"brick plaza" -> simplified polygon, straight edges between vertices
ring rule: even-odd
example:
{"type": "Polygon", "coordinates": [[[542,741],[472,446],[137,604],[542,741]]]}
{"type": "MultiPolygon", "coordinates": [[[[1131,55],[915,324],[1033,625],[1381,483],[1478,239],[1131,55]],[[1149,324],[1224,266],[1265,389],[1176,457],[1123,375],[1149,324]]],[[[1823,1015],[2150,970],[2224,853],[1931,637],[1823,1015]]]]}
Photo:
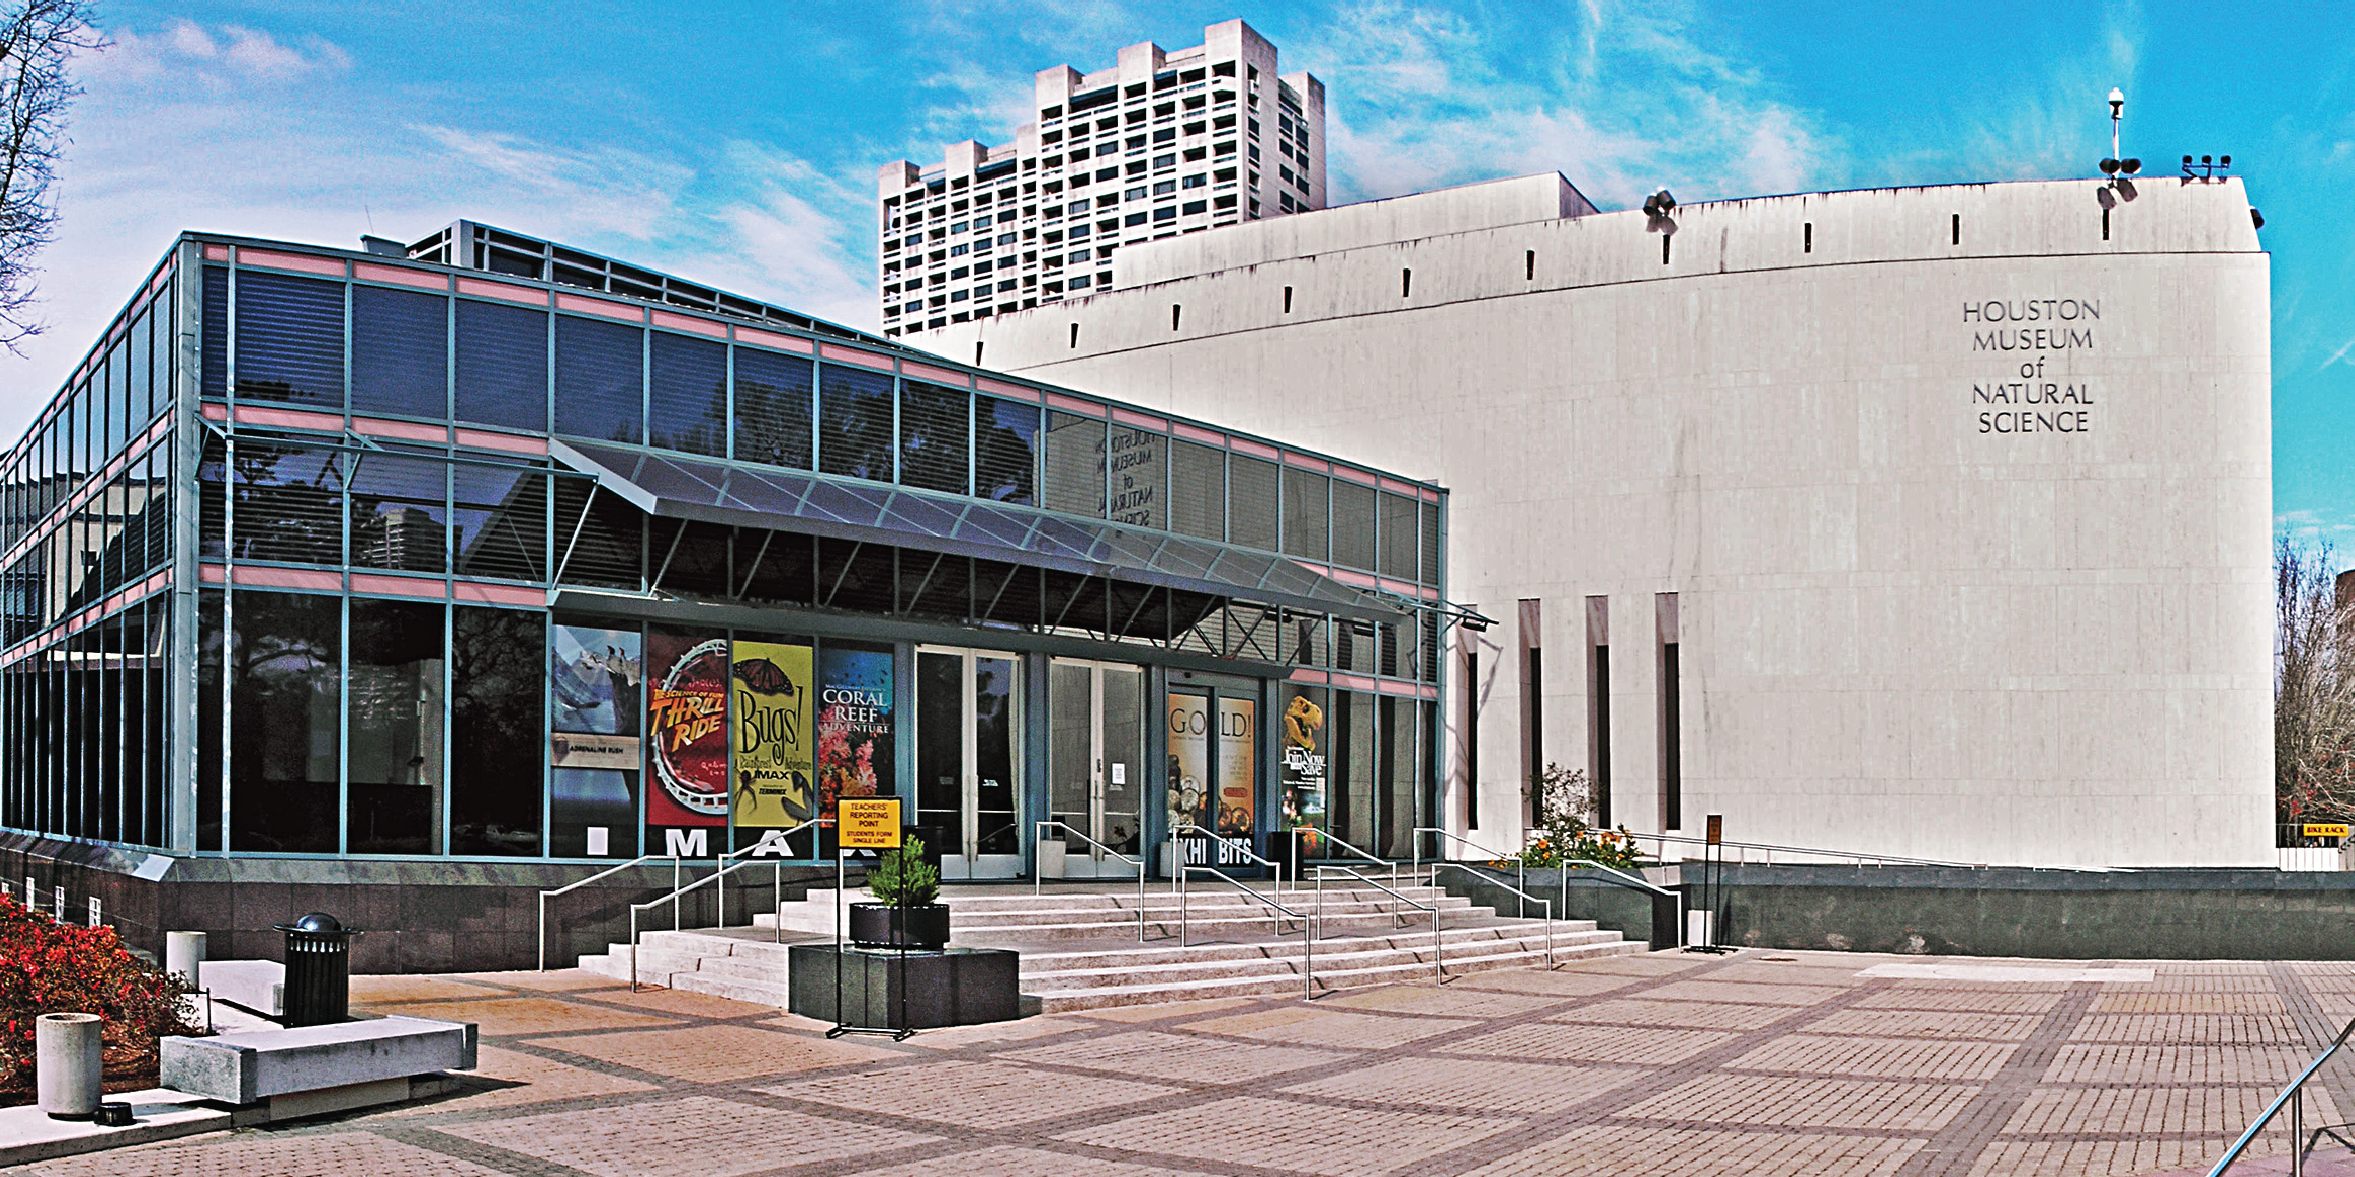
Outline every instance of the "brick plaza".
{"type": "MultiPolygon", "coordinates": [[[[187,1174],[539,1177],[1072,1174],[1076,1177],[1307,1174],[1555,1175],[1684,1172],[1942,1177],[2166,1173],[2202,1169],[2355,1011],[2355,964],[2127,962],[2150,980],[2003,980],[1859,976],[1876,965],[1933,963],[2074,970],[2116,962],[2002,962],[1752,950],[1725,958],[1664,953],[1336,993],[1312,1003],[1276,998],[1117,1008],[887,1039],[825,1039],[822,1025],[765,1007],[621,983],[577,971],[354,979],[354,1002],[369,1011],[479,1022],[482,1062],[457,1095],[389,1112],[197,1138],[34,1165],[26,1173],[139,1177],[187,1174]]],[[[2347,1077],[2332,1067],[2310,1091],[2309,1125],[2339,1124],[2347,1077]]],[[[2287,1128],[2263,1136],[2251,1155],[2282,1160],[2287,1128]]]]}

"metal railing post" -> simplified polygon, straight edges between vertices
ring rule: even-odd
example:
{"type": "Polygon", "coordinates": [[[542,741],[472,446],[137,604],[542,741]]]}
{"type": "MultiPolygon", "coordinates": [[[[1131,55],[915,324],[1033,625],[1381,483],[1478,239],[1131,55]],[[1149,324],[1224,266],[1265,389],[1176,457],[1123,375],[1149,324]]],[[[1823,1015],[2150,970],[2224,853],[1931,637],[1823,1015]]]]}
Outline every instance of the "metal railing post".
{"type": "Polygon", "coordinates": [[[773,864],[773,899],[772,906],[774,942],[782,943],[781,892],[782,857],[773,864]]]}
{"type": "Polygon", "coordinates": [[[546,972],[546,951],[545,932],[546,928],[547,894],[543,890],[538,897],[537,933],[538,949],[538,962],[537,971],[546,972]]]}
{"type": "Polygon", "coordinates": [[[2291,1177],[2303,1177],[2304,1167],[2305,1139],[2303,1109],[2302,1084],[2293,1091],[2290,1105],[2292,1146],[2290,1169],[2291,1177]]]}
{"type": "Polygon", "coordinates": [[[630,911],[630,935],[631,963],[630,984],[632,993],[638,993],[639,954],[637,923],[638,910],[633,906],[630,911]]]}
{"type": "Polygon", "coordinates": [[[681,930],[681,890],[680,883],[683,858],[674,856],[674,885],[671,897],[673,901],[674,913],[674,931],[681,930]]]}

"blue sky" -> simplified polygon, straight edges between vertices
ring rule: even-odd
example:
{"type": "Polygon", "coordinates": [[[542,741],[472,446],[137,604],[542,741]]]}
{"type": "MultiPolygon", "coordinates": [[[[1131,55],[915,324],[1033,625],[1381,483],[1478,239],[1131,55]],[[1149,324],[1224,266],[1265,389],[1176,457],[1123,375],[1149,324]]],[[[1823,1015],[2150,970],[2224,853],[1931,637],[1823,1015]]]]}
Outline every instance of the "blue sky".
{"type": "Polygon", "coordinates": [[[1335,200],[1357,200],[1506,175],[1558,169],[1606,209],[1667,186],[1683,201],[1822,189],[2086,175],[2108,148],[2107,90],[2127,91],[2126,150],[2164,170],[2183,154],[2231,153],[2264,216],[2273,269],[2276,518],[2285,533],[2355,546],[2355,128],[2355,5],[2216,5],[1745,3],[1084,3],[514,4],[103,4],[112,49],[80,64],[84,85],[60,192],[62,223],[42,281],[52,331],[0,363],[0,430],[13,437],[136,280],[183,227],[353,245],[362,232],[411,240],[462,216],[556,238],[864,327],[875,321],[871,203],[876,166],[903,157],[932,163],[951,139],[1010,139],[1037,68],[1105,68],[1123,44],[1194,45],[1204,24],[1241,16],[1329,86],[1328,160],[1335,200]]]}

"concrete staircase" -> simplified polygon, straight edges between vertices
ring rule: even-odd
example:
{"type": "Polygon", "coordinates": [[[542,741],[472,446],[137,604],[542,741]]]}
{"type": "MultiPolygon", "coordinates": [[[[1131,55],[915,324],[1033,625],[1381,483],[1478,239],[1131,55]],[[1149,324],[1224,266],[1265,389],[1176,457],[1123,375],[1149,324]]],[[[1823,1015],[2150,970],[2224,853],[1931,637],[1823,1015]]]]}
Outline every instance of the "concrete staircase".
{"type": "MultiPolygon", "coordinates": [[[[1145,942],[1138,942],[1138,895],[1133,883],[1055,884],[1038,895],[1025,885],[970,886],[945,888],[941,899],[951,905],[953,943],[1020,950],[1022,990],[1046,1012],[1218,997],[1290,994],[1304,992],[1301,922],[1287,916],[1275,927],[1270,907],[1229,887],[1195,884],[1187,898],[1186,945],[1179,945],[1179,902],[1166,883],[1149,885],[1143,900],[1145,942]]],[[[813,887],[804,902],[785,904],[776,916],[757,915],[755,928],[643,933],[637,957],[640,982],[779,1006],[787,1004],[787,944],[832,939],[835,895],[813,887]]],[[[1377,888],[1326,884],[1312,963],[1317,992],[1434,977],[1431,915],[1377,888]]],[[[1439,956],[1446,975],[1546,965],[1547,937],[1544,920],[1504,917],[1431,886],[1401,885],[1394,889],[1411,900],[1440,908],[1439,956]]],[[[1553,957],[1555,962],[1644,952],[1648,947],[1579,919],[1553,922],[1553,957]]],[[[606,954],[582,958],[580,967],[609,976],[629,977],[630,947],[619,943],[606,954]]],[[[1304,914],[1317,909],[1315,892],[1285,891],[1279,901],[1304,914]]]]}

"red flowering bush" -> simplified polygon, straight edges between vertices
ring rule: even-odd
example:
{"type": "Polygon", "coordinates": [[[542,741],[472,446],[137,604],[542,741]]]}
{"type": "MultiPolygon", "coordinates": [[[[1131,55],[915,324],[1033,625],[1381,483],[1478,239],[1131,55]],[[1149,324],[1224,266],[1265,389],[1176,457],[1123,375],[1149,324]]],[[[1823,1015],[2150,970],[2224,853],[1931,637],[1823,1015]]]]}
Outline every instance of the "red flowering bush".
{"type": "Polygon", "coordinates": [[[0,1092],[23,1096],[33,1089],[36,1017],[45,1013],[84,1012],[101,1015],[104,1070],[108,1078],[152,1076],[159,1062],[160,1036],[199,1032],[185,1021],[181,986],[159,968],[129,953],[112,928],[68,926],[0,895],[0,1018],[6,1022],[0,1037],[0,1092]]]}

